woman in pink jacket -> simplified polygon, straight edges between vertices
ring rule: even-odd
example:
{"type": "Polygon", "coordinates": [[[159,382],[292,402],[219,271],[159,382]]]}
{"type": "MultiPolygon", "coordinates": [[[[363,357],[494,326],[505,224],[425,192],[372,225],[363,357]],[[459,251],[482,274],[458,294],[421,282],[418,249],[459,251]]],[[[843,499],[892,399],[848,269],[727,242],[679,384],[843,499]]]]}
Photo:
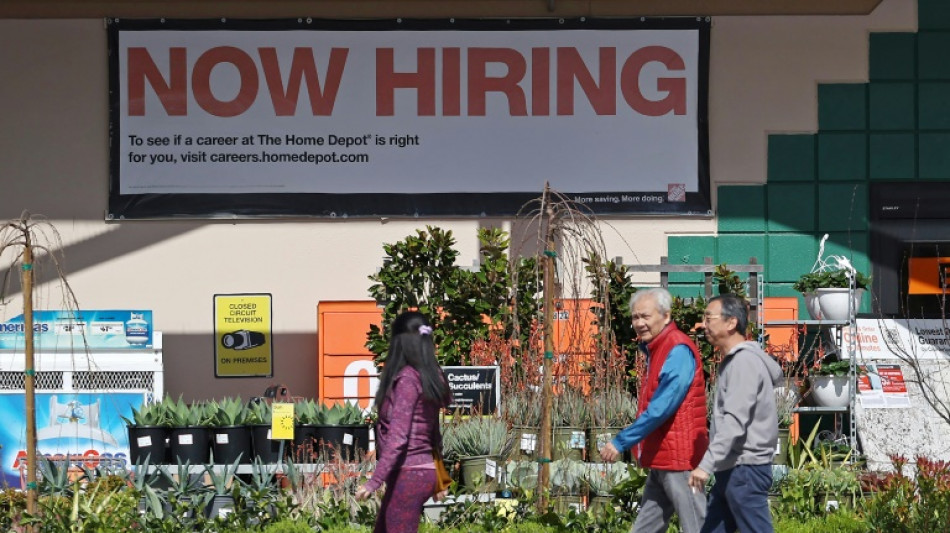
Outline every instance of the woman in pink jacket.
{"type": "Polygon", "coordinates": [[[404,312],[394,320],[390,329],[390,345],[375,400],[379,416],[376,428],[376,442],[377,464],[372,478],[355,492],[358,499],[363,499],[380,488],[385,481],[386,488],[373,533],[417,533],[424,503],[434,495],[437,500],[445,496],[445,492],[435,495],[436,474],[432,454],[433,447],[441,448],[442,440],[439,424],[439,411],[450,402],[450,392],[442,370],[436,359],[431,326],[425,316],[417,312],[404,312]]]}

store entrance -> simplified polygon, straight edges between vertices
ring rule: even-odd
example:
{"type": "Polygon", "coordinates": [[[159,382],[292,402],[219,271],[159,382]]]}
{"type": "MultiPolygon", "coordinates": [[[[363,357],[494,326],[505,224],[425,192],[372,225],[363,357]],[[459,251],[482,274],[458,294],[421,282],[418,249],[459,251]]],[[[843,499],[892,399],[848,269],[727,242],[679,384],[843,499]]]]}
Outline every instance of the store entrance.
{"type": "Polygon", "coordinates": [[[888,318],[943,318],[950,310],[948,288],[950,281],[950,182],[917,183],[872,183],[869,199],[871,220],[870,257],[872,263],[873,289],[878,301],[874,309],[888,318]]]}

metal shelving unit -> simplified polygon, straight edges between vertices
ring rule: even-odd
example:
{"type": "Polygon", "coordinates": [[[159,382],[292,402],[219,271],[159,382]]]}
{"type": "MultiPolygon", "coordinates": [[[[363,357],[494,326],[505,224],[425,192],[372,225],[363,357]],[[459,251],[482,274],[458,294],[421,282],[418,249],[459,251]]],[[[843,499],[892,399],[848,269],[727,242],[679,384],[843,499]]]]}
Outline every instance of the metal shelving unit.
{"type": "MultiPolygon", "coordinates": [[[[857,436],[855,414],[857,387],[857,360],[856,339],[854,334],[848,335],[844,334],[846,330],[856,331],[856,310],[854,306],[854,296],[856,291],[855,280],[852,275],[848,295],[848,320],[816,320],[770,321],[764,326],[802,326],[827,330],[833,330],[835,345],[841,357],[847,357],[850,363],[849,376],[849,395],[847,407],[801,406],[795,408],[793,412],[803,414],[833,414],[836,419],[836,429],[841,426],[840,419],[845,414],[849,415],[847,437],[852,450],[857,450],[857,436]]],[[[850,461],[854,461],[853,453],[850,461]]]]}

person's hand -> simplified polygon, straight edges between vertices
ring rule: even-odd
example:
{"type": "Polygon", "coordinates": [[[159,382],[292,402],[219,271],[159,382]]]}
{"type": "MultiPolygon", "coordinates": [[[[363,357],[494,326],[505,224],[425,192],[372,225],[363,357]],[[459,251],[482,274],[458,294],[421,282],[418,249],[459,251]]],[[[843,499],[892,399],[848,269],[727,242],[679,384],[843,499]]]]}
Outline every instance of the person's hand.
{"type": "Polygon", "coordinates": [[[355,498],[360,501],[367,499],[371,493],[366,489],[365,485],[359,487],[356,491],[355,498]]]}
{"type": "Polygon", "coordinates": [[[434,502],[439,502],[447,498],[448,493],[448,489],[436,493],[433,497],[434,502]]]}
{"type": "Polygon", "coordinates": [[[606,445],[599,449],[599,453],[602,459],[607,462],[613,462],[619,457],[620,453],[613,445],[612,443],[607,443],[606,445]]]}
{"type": "Polygon", "coordinates": [[[710,476],[710,474],[699,468],[697,468],[691,472],[688,483],[694,490],[694,492],[699,491],[705,491],[705,486],[710,476]]]}

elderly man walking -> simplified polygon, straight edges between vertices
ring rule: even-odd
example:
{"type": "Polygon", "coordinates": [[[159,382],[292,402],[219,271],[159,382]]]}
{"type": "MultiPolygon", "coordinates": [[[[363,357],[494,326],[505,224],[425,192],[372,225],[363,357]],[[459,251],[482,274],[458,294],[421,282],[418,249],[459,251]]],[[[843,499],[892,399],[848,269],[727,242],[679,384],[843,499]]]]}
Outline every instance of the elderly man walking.
{"type": "Polygon", "coordinates": [[[688,484],[690,471],[698,465],[708,443],[705,385],[702,362],[696,344],[676,326],[671,317],[672,297],[666,289],[649,289],[636,292],[631,302],[633,323],[641,349],[647,355],[647,370],[640,387],[637,420],[598,451],[605,460],[614,461],[622,451],[635,447],[640,465],[650,469],[632,533],[662,533],[667,531],[674,510],[679,518],[680,530],[685,533],[698,533],[705,513],[705,498],[702,491],[692,491],[688,484]]]}
{"type": "Polygon", "coordinates": [[[710,475],[715,474],[702,533],[744,532],[769,533],[774,532],[766,494],[772,484],[772,462],[778,439],[778,422],[773,389],[780,385],[783,374],[777,362],[763,351],[757,343],[746,340],[748,310],[745,301],[734,295],[723,295],[709,300],[704,318],[707,339],[723,353],[717,378],[709,447],[699,465],[690,476],[690,486],[702,492],[710,475]]]}

